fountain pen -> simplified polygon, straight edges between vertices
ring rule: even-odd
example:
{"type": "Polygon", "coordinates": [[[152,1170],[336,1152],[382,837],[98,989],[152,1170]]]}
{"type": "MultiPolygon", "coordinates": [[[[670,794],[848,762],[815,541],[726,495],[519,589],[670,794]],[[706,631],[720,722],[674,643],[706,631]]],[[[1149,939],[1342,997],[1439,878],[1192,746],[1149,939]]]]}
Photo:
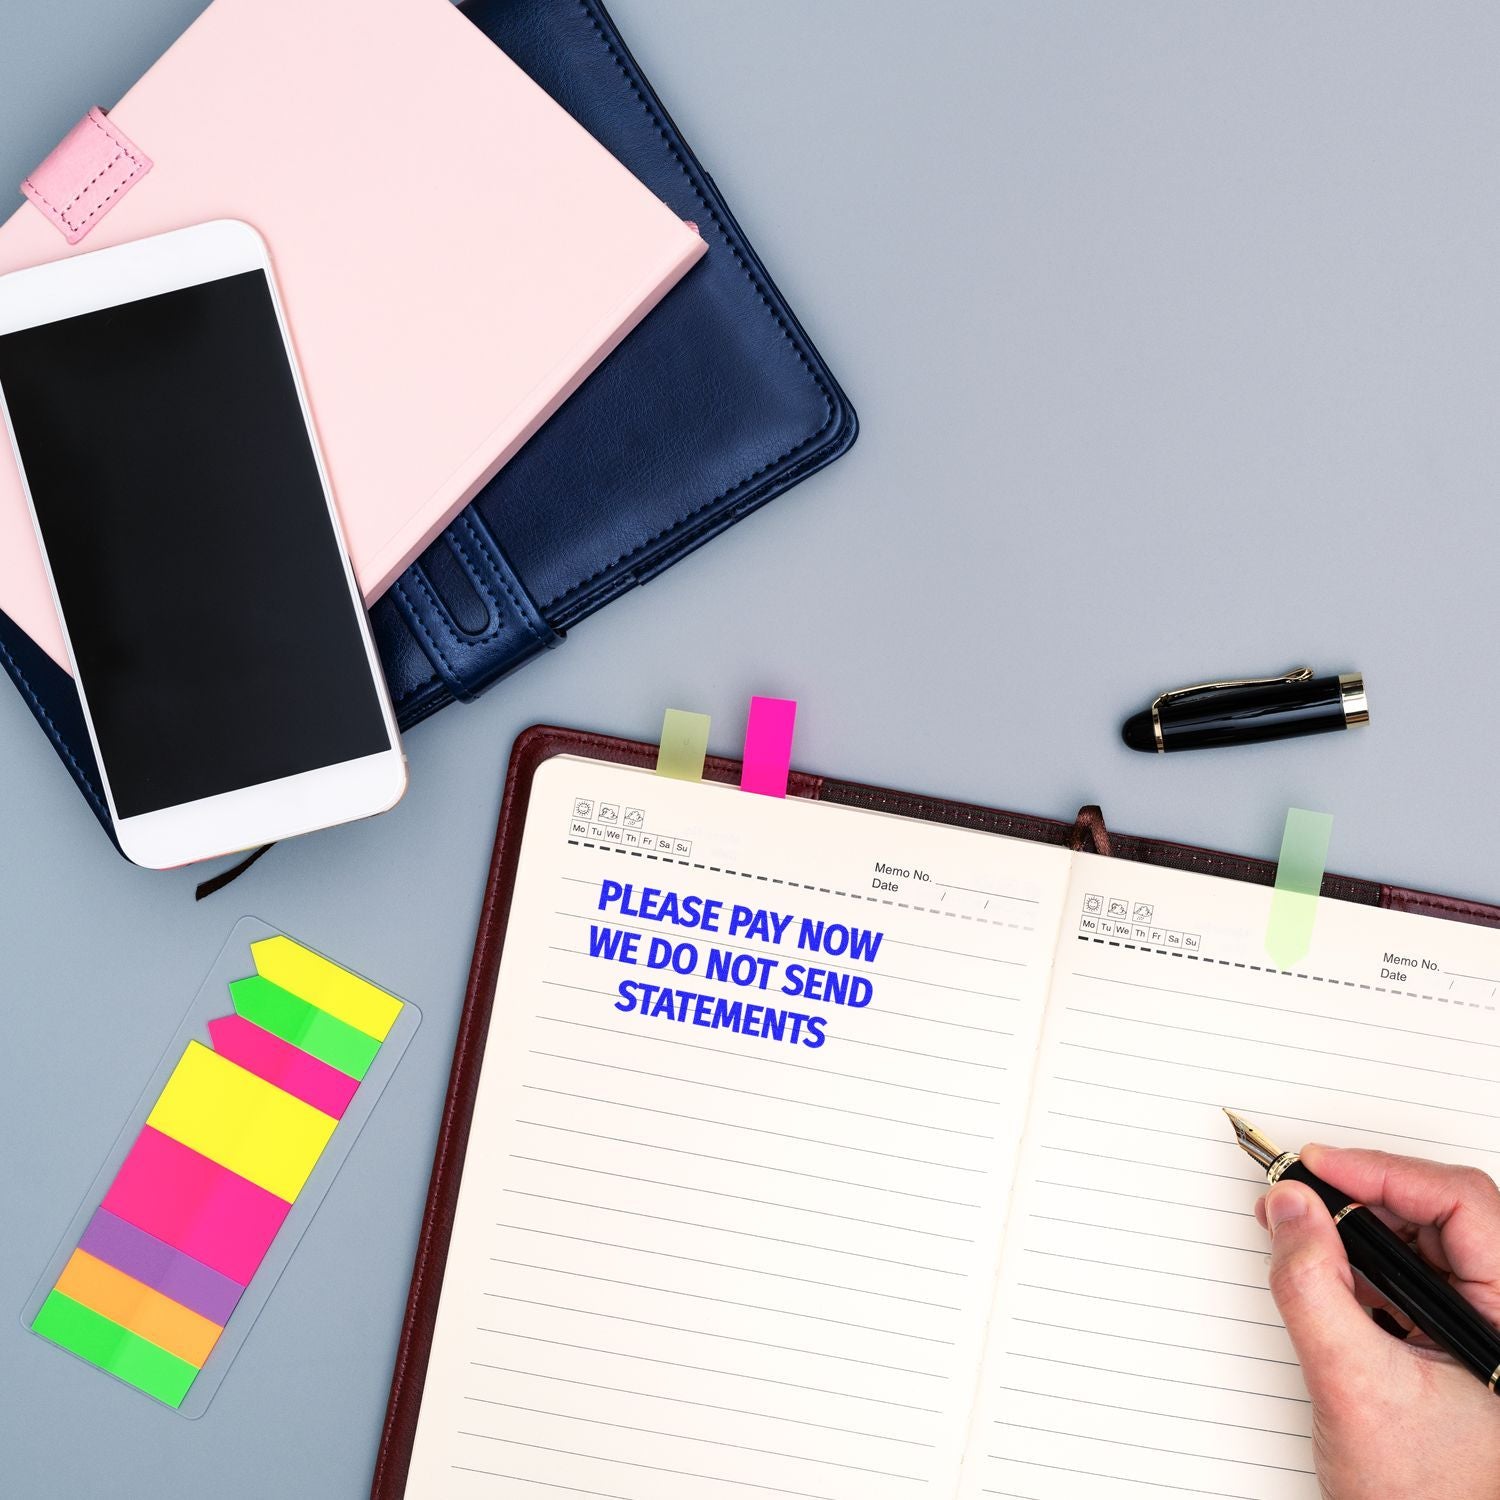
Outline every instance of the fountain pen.
{"type": "Polygon", "coordinates": [[[1439,1273],[1368,1208],[1317,1177],[1302,1164],[1296,1151],[1280,1151],[1248,1122],[1226,1109],[1240,1148],[1265,1170],[1268,1182],[1299,1181],[1311,1188],[1328,1208],[1354,1270],[1436,1344],[1495,1392],[1500,1378],[1500,1333],[1439,1273]]]}

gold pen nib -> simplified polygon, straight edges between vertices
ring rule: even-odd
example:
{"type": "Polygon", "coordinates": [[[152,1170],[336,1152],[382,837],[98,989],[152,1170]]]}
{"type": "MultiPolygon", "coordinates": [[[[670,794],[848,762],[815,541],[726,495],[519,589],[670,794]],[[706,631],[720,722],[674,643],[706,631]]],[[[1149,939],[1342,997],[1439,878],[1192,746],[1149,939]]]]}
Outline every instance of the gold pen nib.
{"type": "Polygon", "coordinates": [[[1225,1108],[1224,1112],[1232,1124],[1239,1147],[1265,1170],[1283,1153],[1246,1120],[1225,1108]]]}

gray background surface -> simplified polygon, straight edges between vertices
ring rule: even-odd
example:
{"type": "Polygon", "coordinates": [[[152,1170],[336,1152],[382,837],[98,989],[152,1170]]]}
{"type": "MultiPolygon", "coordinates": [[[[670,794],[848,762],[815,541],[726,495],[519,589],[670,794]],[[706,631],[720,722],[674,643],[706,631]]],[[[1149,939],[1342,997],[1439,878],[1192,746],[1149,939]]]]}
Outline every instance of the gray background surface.
{"type": "MultiPolygon", "coordinates": [[[[864,433],[847,458],[605,614],[473,707],[450,710],[409,736],[412,790],[388,817],[284,845],[227,893],[194,906],[195,873],[147,874],[115,857],[16,694],[0,690],[0,1305],[18,1310],[236,917],[251,912],[362,968],[423,1008],[425,1024],[206,1417],[187,1423],[0,1321],[0,1492],[19,1497],[355,1497],[367,1489],[505,764],[513,736],[540,719],[651,737],[667,703],[712,712],[715,750],[734,752],[752,691],[799,698],[797,761],[806,768],[1059,816],[1097,799],[1113,826],[1273,856],[1289,803],[1334,813],[1334,868],[1497,899],[1490,667],[1496,537],[1500,99],[1493,84],[1500,12],[1487,4],[881,3],[877,0],[611,0],[620,27],[859,409],[864,433]],[[1301,660],[1368,673],[1376,721],[1369,732],[1160,762],[1122,749],[1116,726],[1156,690],[1207,675],[1267,672],[1301,660]]],[[[200,8],[200,0],[0,0],[0,183],[16,183],[91,103],[111,104],[200,8]]]]}

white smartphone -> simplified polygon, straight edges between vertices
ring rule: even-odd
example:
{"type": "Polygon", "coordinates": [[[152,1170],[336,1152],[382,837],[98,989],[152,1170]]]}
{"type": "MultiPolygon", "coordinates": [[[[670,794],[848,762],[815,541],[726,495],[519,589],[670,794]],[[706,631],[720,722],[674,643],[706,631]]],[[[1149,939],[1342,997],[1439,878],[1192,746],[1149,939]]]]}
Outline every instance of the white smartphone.
{"type": "Polygon", "coordinates": [[[0,276],[0,403],[42,550],[117,837],[129,859],[166,869],[384,811],[400,799],[407,777],[395,720],[345,546],[263,241],[248,224],[222,220],[0,276]]]}

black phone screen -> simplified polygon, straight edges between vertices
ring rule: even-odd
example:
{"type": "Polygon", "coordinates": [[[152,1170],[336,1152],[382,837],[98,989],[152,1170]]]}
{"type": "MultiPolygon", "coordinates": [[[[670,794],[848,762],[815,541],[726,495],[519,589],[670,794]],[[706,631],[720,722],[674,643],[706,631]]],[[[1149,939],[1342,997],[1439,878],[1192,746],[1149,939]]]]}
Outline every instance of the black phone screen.
{"type": "Polygon", "coordinates": [[[133,816],[380,752],[390,744],[266,276],[253,270],[0,336],[0,385],[33,501],[77,669],[119,816],[133,816]]]}

